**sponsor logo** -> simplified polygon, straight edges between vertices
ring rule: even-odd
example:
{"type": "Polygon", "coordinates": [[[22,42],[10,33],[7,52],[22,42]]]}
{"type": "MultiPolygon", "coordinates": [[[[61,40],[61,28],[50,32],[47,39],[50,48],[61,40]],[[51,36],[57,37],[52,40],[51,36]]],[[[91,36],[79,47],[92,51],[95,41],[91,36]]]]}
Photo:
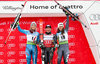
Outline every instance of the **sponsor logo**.
{"type": "Polygon", "coordinates": [[[14,55],[15,55],[16,52],[14,51],[8,51],[7,54],[8,57],[14,55]]]}
{"type": "Polygon", "coordinates": [[[14,44],[9,44],[7,45],[8,49],[12,49],[10,48],[17,46],[14,44]]]}
{"type": "Polygon", "coordinates": [[[70,50],[70,55],[73,54],[75,54],[75,50],[70,50]]]}
{"type": "Polygon", "coordinates": [[[99,24],[98,21],[100,21],[100,14],[91,14],[89,17],[89,18],[92,22],[89,24],[94,25],[98,25],[99,24]]]}
{"type": "Polygon", "coordinates": [[[4,53],[5,52],[0,52],[0,55],[3,55],[4,53]]]}
{"type": "Polygon", "coordinates": [[[2,22],[1,24],[0,22],[0,25],[6,25],[6,22],[2,22]]]}
{"type": "Polygon", "coordinates": [[[31,24],[32,21],[28,22],[27,21],[23,21],[19,23],[22,24],[31,24]]]}
{"type": "Polygon", "coordinates": [[[75,38],[75,35],[69,35],[69,38],[75,38]]]}
{"type": "Polygon", "coordinates": [[[75,43],[71,42],[73,43],[69,43],[69,46],[75,46],[75,43]]]}
{"type": "Polygon", "coordinates": [[[19,55],[21,56],[25,55],[25,51],[19,51],[19,55]]]}
{"type": "Polygon", "coordinates": [[[4,60],[2,59],[0,59],[0,63],[4,63],[4,60]]]}
{"type": "Polygon", "coordinates": [[[9,33],[11,29],[9,28],[7,30],[9,33]]]}
{"type": "Polygon", "coordinates": [[[100,23],[96,22],[92,22],[89,24],[94,25],[98,25],[100,23]]]}
{"type": "Polygon", "coordinates": [[[4,36],[0,36],[0,40],[3,40],[4,38],[4,36]]]}
{"type": "Polygon", "coordinates": [[[20,24],[31,24],[32,22],[36,22],[36,24],[39,24],[39,21],[29,21],[31,22],[25,21],[21,21],[20,24]]]}
{"type": "Polygon", "coordinates": [[[15,36],[10,36],[9,39],[15,39],[15,36]]]}
{"type": "Polygon", "coordinates": [[[4,30],[5,29],[0,29],[0,32],[3,32],[4,30]]]}
{"type": "MultiPolygon", "coordinates": [[[[57,5],[49,6],[41,6],[37,5],[39,6],[34,5],[30,5],[30,9],[57,9],[57,8],[61,9],[60,5],[59,8],[57,5]]],[[[62,7],[67,7],[69,9],[82,9],[84,7],[81,5],[66,5],[68,6],[64,6],[62,7]]]]}
{"type": "Polygon", "coordinates": [[[26,36],[19,36],[19,40],[22,41],[24,39],[26,39],[26,36]]]}
{"type": "Polygon", "coordinates": [[[71,62],[75,62],[77,60],[74,58],[69,58],[68,61],[71,62]]]}
{"type": "Polygon", "coordinates": [[[69,27],[69,30],[73,30],[71,31],[75,30],[75,27],[69,27]]]}
{"type": "Polygon", "coordinates": [[[92,14],[89,16],[90,20],[95,21],[96,21],[100,20],[100,14],[92,14]]]}
{"type": "Polygon", "coordinates": [[[8,59],[7,62],[10,63],[15,63],[17,61],[14,59],[8,59]]]}
{"type": "Polygon", "coordinates": [[[26,59],[20,59],[19,62],[26,62],[26,59]]]}
{"type": "Polygon", "coordinates": [[[5,10],[13,10],[11,11],[21,10],[23,8],[11,6],[3,6],[1,7],[5,10]]]}
{"type": "Polygon", "coordinates": [[[26,47],[26,43],[21,43],[20,42],[19,47],[22,48],[26,47]]]}
{"type": "Polygon", "coordinates": [[[0,44],[0,47],[4,47],[4,44],[0,44]]]}

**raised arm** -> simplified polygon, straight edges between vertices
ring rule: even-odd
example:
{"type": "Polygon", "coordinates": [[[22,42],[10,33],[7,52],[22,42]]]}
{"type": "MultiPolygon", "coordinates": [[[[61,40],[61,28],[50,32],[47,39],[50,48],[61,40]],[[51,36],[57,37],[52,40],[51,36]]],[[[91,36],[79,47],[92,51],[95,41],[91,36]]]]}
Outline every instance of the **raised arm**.
{"type": "MultiPolygon", "coordinates": [[[[62,9],[65,14],[67,18],[66,19],[66,24],[65,28],[66,32],[68,32],[69,26],[69,15],[66,11],[62,9]]],[[[65,9],[69,9],[67,8],[65,7],[65,9]]]]}
{"type": "Polygon", "coordinates": [[[65,28],[66,32],[68,32],[69,26],[69,15],[67,13],[66,17],[67,15],[66,24],[65,28]]]}
{"type": "Polygon", "coordinates": [[[26,30],[21,29],[19,25],[18,26],[18,30],[23,33],[26,34],[27,34],[28,31],[26,30]]]}

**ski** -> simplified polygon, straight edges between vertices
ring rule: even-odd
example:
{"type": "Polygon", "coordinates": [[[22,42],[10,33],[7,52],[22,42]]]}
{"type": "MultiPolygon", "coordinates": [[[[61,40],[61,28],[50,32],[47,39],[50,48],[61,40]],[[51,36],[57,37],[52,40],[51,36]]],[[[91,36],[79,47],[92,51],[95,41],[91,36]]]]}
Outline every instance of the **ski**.
{"type": "MultiPolygon", "coordinates": [[[[43,22],[41,18],[40,20],[39,26],[40,28],[40,41],[43,46],[43,22]]],[[[42,64],[45,64],[44,60],[45,56],[43,52],[44,52],[44,49],[40,49],[42,50],[42,64]]]]}
{"type": "Polygon", "coordinates": [[[72,17],[76,20],[80,22],[85,28],[88,28],[80,19],[69,10],[68,9],[66,6],[67,9],[66,9],[60,4],[55,0],[54,0],[57,4],[58,5],[65,11],[72,17]]]}
{"type": "Polygon", "coordinates": [[[40,37],[42,44],[43,42],[43,22],[41,18],[40,20],[40,37]]]}
{"type": "Polygon", "coordinates": [[[10,35],[13,30],[14,29],[18,26],[16,25],[18,21],[19,22],[20,17],[21,19],[21,14],[27,2],[27,0],[25,0],[25,2],[23,6],[22,4],[22,8],[20,12],[21,13],[18,13],[13,23],[12,25],[11,23],[11,28],[9,33],[5,41],[5,45],[6,44],[10,35]]]}

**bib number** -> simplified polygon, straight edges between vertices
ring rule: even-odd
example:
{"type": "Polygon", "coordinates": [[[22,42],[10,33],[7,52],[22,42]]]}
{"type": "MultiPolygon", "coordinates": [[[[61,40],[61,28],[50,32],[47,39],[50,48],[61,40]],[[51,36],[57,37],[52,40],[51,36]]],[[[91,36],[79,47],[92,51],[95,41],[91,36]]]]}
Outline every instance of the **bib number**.
{"type": "Polygon", "coordinates": [[[69,40],[68,39],[68,35],[66,34],[62,34],[64,35],[59,35],[59,40],[60,42],[65,41],[69,40]]]}
{"type": "Polygon", "coordinates": [[[27,35],[27,40],[32,42],[37,40],[37,36],[29,35],[27,35]]]}
{"type": "Polygon", "coordinates": [[[65,35],[63,35],[62,34],[61,39],[65,39],[65,35]]]}

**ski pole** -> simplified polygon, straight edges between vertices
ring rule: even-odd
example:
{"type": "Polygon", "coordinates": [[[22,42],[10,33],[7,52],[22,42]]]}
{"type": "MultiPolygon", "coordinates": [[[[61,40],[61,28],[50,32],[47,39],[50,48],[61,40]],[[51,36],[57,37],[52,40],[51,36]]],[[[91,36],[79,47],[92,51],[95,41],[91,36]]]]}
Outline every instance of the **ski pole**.
{"type": "Polygon", "coordinates": [[[14,21],[14,22],[13,26],[12,26],[10,31],[5,41],[5,45],[6,44],[10,35],[13,30],[14,27],[21,17],[21,14],[26,4],[27,0],[25,0],[24,6],[23,4],[22,7],[23,7],[20,12],[21,13],[18,13],[14,21]]]}
{"type": "Polygon", "coordinates": [[[58,5],[65,11],[78,21],[86,28],[88,28],[84,23],[75,16],[72,12],[67,9],[66,9],[60,4],[55,0],[54,0],[57,4],[58,5]]]}

